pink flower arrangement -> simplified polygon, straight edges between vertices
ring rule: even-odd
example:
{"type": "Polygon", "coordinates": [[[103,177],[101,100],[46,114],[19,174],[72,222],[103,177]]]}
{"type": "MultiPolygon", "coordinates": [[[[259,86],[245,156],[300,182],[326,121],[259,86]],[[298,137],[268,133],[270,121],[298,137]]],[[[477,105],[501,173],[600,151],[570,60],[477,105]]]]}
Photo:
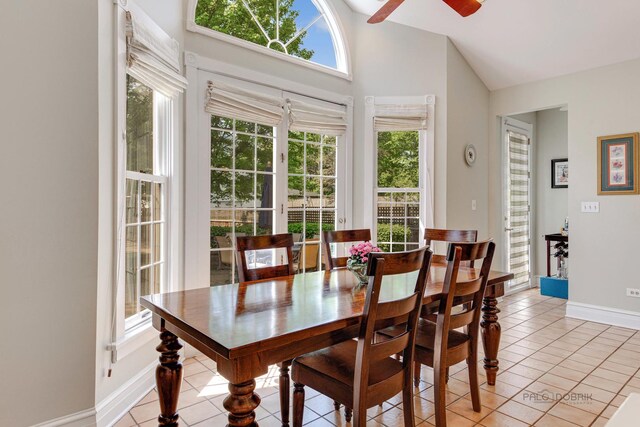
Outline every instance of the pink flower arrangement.
{"type": "Polygon", "coordinates": [[[365,264],[367,263],[369,254],[373,252],[381,252],[381,249],[375,246],[373,246],[371,242],[367,241],[352,246],[349,250],[350,256],[349,258],[352,262],[365,264]]]}

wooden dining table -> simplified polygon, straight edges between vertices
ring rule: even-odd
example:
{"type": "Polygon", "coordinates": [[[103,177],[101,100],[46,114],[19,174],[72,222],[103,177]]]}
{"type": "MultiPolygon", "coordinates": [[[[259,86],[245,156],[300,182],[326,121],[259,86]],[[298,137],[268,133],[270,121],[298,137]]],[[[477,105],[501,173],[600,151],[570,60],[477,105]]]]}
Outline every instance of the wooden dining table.
{"type": "MultiPolygon", "coordinates": [[[[141,297],[141,304],[152,312],[153,326],[160,331],[160,343],[156,349],[160,354],[156,377],[160,408],[159,427],[178,427],[178,399],[183,375],[179,352],[182,347],[180,340],[188,343],[217,363],[217,372],[229,381],[229,394],[222,404],[229,411],[228,426],[257,426],[254,412],[261,400],[255,392],[256,378],[267,373],[269,366],[295,357],[357,336],[367,290],[358,283],[354,275],[345,269],[331,271],[310,272],[274,279],[160,294],[141,297]]],[[[488,384],[494,385],[499,363],[497,358],[500,336],[498,317],[497,297],[504,295],[504,283],[514,277],[511,273],[491,271],[482,306],[481,335],[485,354],[484,363],[488,384]]],[[[380,301],[402,298],[413,292],[417,273],[389,276],[383,282],[380,301]]],[[[445,265],[432,264],[423,304],[431,304],[441,300],[445,265]]],[[[472,280],[480,273],[478,269],[460,267],[459,280],[472,280]]],[[[287,364],[281,366],[281,378],[289,379],[287,364]]],[[[283,426],[288,424],[287,414],[283,413],[283,426]]]]}

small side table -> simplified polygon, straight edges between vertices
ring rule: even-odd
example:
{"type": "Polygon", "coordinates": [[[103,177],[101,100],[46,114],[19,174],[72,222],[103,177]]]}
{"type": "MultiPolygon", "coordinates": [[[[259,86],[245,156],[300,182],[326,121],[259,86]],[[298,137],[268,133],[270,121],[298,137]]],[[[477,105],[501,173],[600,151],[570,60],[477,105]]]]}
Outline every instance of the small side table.
{"type": "Polygon", "coordinates": [[[549,234],[545,235],[547,257],[546,272],[546,276],[549,277],[551,276],[551,242],[568,242],[568,236],[565,236],[560,233],[555,233],[553,234],[549,234]]]}

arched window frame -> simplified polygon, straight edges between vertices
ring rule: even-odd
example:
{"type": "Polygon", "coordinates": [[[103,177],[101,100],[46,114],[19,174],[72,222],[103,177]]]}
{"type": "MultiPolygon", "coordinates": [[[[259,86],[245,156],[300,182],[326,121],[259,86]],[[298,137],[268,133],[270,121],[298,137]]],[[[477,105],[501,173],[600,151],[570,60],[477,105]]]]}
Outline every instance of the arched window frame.
{"type": "Polygon", "coordinates": [[[327,0],[311,0],[313,3],[326,19],[333,42],[333,45],[336,57],[336,68],[330,67],[274,50],[258,44],[239,38],[196,24],[195,19],[196,6],[199,0],[189,0],[188,6],[187,25],[187,30],[198,33],[233,44],[276,58],[300,65],[349,80],[352,80],[350,57],[348,45],[342,25],[333,6],[327,0]]]}

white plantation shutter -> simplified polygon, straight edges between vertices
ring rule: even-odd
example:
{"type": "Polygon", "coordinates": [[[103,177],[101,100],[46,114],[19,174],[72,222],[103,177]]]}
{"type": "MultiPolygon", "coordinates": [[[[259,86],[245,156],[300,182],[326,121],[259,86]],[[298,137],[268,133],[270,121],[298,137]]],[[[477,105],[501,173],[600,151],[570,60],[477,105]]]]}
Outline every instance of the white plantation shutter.
{"type": "Polygon", "coordinates": [[[207,102],[205,106],[205,111],[213,115],[232,118],[245,121],[254,122],[266,125],[277,126],[281,123],[284,115],[284,99],[259,93],[223,83],[210,81],[209,80],[207,94],[207,102]]]}
{"type": "Polygon", "coordinates": [[[374,123],[374,129],[377,132],[394,131],[403,131],[426,130],[428,114],[426,104],[389,105],[375,104],[374,123]]]}
{"type": "Polygon", "coordinates": [[[175,97],[187,88],[187,80],[181,75],[179,58],[180,52],[179,43],[163,31],[158,25],[139,9],[126,11],[126,27],[127,59],[128,73],[147,86],[169,97],[175,97]]]}
{"type": "Polygon", "coordinates": [[[344,135],[347,129],[347,110],[345,106],[336,104],[331,107],[322,107],[297,100],[292,99],[288,99],[287,104],[289,116],[289,129],[295,131],[308,132],[332,136],[339,136],[344,135]]]}
{"type": "Polygon", "coordinates": [[[511,287],[517,287],[529,282],[529,275],[530,251],[529,236],[530,232],[529,227],[530,204],[529,183],[529,155],[528,138],[524,135],[512,132],[508,132],[509,179],[508,177],[509,217],[508,226],[511,230],[509,234],[509,271],[514,274],[514,278],[511,282],[511,287]]]}

